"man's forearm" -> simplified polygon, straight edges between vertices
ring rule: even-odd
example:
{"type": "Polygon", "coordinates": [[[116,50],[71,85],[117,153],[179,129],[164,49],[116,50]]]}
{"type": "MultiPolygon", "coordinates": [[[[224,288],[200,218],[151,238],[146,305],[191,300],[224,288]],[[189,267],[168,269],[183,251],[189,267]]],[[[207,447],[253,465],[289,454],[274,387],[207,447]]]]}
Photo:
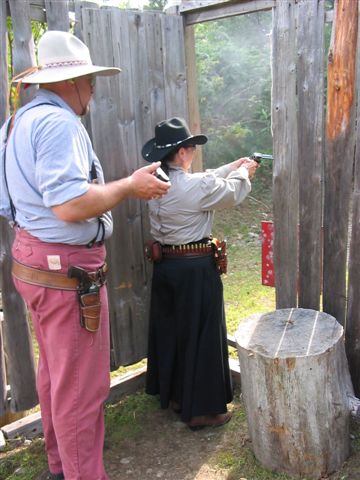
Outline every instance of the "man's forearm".
{"type": "Polygon", "coordinates": [[[110,182],[102,185],[94,184],[89,184],[89,188],[86,193],[60,205],[51,208],[57,217],[64,221],[74,222],[96,217],[113,208],[119,203],[127,198],[137,198],[147,200],[151,198],[160,198],[166,194],[171,185],[170,182],[165,182],[158,179],[154,174],[156,170],[160,165],[160,161],[153,164],[140,168],[134,172],[128,177],[110,182]]]}
{"type": "Polygon", "coordinates": [[[52,208],[56,216],[62,220],[70,222],[79,221],[99,216],[103,213],[115,207],[118,203],[131,196],[131,178],[128,177],[101,185],[95,184],[89,184],[89,188],[86,193],[65,203],[52,208]]]}

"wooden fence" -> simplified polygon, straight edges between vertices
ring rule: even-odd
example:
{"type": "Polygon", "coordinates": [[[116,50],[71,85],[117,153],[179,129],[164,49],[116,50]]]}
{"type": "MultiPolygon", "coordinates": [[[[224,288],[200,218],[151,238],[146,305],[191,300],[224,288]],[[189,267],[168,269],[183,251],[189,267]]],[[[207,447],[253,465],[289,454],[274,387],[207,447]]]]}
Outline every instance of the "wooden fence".
{"type": "MultiPolygon", "coordinates": [[[[196,98],[192,24],[265,9],[273,9],[272,54],[272,119],[274,164],[273,189],[275,234],[274,251],[276,278],[276,299],[278,308],[295,307],[321,309],[321,294],[323,290],[323,309],[345,324],[348,356],[355,388],[359,393],[360,381],[358,370],[360,334],[360,297],[357,293],[360,257],[359,250],[359,123],[358,93],[355,87],[359,82],[359,63],[358,0],[337,0],[334,12],[325,12],[325,0],[244,0],[221,2],[183,2],[175,8],[175,16],[152,13],[127,12],[111,9],[88,8],[84,2],[26,1],[30,8],[18,13],[19,0],[8,0],[15,34],[23,39],[35,4],[46,8],[47,23],[56,29],[64,17],[63,3],[75,7],[76,34],[83,37],[90,48],[94,62],[115,64],[123,69],[119,80],[109,79],[98,83],[94,106],[87,123],[97,152],[103,163],[107,180],[128,174],[141,163],[140,146],[151,136],[155,122],[173,114],[190,116],[194,131],[198,131],[199,121],[196,98]],[[328,83],[325,89],[325,60],[324,23],[333,18],[333,35],[328,64],[328,83]],[[351,204],[353,217],[349,261],[346,254],[349,244],[347,227],[351,204]],[[327,115],[323,108],[327,91],[327,115]]],[[[145,355],[150,271],[142,256],[142,242],[148,231],[144,205],[134,200],[114,210],[115,232],[108,248],[112,271],[110,282],[111,323],[114,365],[130,363],[145,355]]],[[[10,355],[6,369],[11,380],[11,409],[18,410],[27,407],[34,400],[24,401],[34,367],[21,355],[21,365],[12,366],[18,351],[16,342],[24,341],[24,315],[9,281],[9,234],[2,223],[1,254],[5,320],[2,331],[6,344],[13,339],[14,355],[10,355]],[[19,367],[20,389],[13,387],[12,376],[19,367]]],[[[14,73],[33,63],[31,44],[23,40],[17,46],[18,53],[27,48],[21,68],[15,69],[15,50],[13,55],[14,73]]],[[[0,354],[3,375],[0,387],[0,412],[6,408],[7,384],[3,359],[0,354]]],[[[6,52],[6,28],[2,1],[0,32],[1,51],[6,52]]],[[[4,120],[8,112],[8,105],[2,102],[0,120],[4,120]]],[[[2,67],[0,82],[6,93],[6,81],[2,67]]]]}

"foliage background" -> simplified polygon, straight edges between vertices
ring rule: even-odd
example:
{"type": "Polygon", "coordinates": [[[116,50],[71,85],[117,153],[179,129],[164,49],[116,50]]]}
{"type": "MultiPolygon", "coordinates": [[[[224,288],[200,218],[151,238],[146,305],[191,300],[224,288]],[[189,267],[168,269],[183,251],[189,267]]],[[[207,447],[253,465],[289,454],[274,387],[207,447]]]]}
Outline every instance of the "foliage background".
{"type": "Polygon", "coordinates": [[[202,130],[210,138],[204,149],[204,168],[213,168],[254,152],[271,153],[272,149],[271,124],[271,72],[270,68],[271,52],[271,12],[260,12],[196,25],[195,34],[198,87],[202,130]]]}

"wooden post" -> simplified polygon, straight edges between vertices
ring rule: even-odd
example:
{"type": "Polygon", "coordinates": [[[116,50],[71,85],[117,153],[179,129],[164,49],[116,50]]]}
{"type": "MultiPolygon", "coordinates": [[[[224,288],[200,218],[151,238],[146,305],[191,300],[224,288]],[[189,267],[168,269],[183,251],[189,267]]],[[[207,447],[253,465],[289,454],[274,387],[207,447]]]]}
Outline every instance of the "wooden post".
{"type": "MultiPolygon", "coordinates": [[[[11,388],[10,410],[14,412],[30,409],[38,403],[35,385],[35,372],[32,348],[32,342],[23,301],[14,288],[11,277],[11,246],[13,238],[13,232],[8,226],[5,218],[0,218],[0,234],[1,238],[0,253],[0,282],[2,294],[4,317],[3,328],[8,378],[11,388]]],[[[35,56],[31,28],[29,1],[8,0],[13,22],[14,43],[13,50],[14,74],[18,73],[35,64],[35,56]]],[[[31,99],[34,89],[29,88],[21,96],[21,103],[25,103],[31,99]]]]}
{"type": "Polygon", "coordinates": [[[353,401],[353,392],[345,354],[342,326],[330,315],[317,311],[305,309],[284,309],[262,315],[254,315],[241,323],[235,336],[237,342],[241,373],[242,393],[253,450],[259,461],[272,470],[317,479],[338,469],[349,455],[350,444],[349,435],[349,420],[352,409],[358,410],[358,401],[353,401]]]}
{"type": "MultiPolygon", "coordinates": [[[[193,135],[201,133],[199,103],[197,87],[197,80],[195,46],[194,28],[192,25],[185,28],[184,36],[185,40],[185,56],[188,98],[189,124],[190,129],[193,135]]],[[[192,165],[192,172],[203,172],[203,156],[201,148],[197,148],[195,158],[192,165]]]]}
{"type": "Polygon", "coordinates": [[[296,102],[295,15],[296,4],[294,0],[285,1],[279,0],[274,10],[272,39],[273,43],[272,54],[272,107],[273,151],[274,156],[273,169],[274,238],[274,256],[276,295],[276,304],[277,308],[293,307],[297,305],[298,249],[298,154],[296,102]]]}
{"type": "Polygon", "coordinates": [[[357,129],[355,137],[356,141],[356,151],[354,173],[354,187],[352,195],[352,226],[350,246],[348,288],[348,298],[346,328],[346,350],[348,358],[350,371],[356,395],[360,396],[360,316],[360,297],[358,293],[358,289],[360,284],[360,228],[359,224],[360,212],[360,94],[359,90],[360,74],[360,28],[358,28],[357,65],[357,129]]]}
{"type": "Polygon", "coordinates": [[[354,155],[355,74],[356,68],[356,51],[358,20],[358,2],[351,0],[337,0],[336,5],[331,44],[328,59],[328,90],[326,140],[327,152],[325,166],[324,225],[324,257],[323,310],[332,315],[343,325],[345,318],[346,294],[346,268],[348,237],[348,226],[350,193],[352,189],[352,179],[354,155]]]}
{"type": "Polygon", "coordinates": [[[324,5],[324,0],[313,1],[299,0],[298,7],[297,44],[298,59],[297,63],[298,115],[298,131],[299,145],[298,149],[299,185],[299,291],[298,307],[320,310],[321,265],[321,253],[322,189],[323,136],[324,116],[324,22],[325,18],[324,5]]]}
{"type": "Polygon", "coordinates": [[[68,32],[70,24],[69,19],[69,15],[68,0],[45,0],[46,16],[48,28],[50,30],[59,30],[68,32]]]}
{"type": "MultiPolygon", "coordinates": [[[[8,66],[8,50],[7,27],[6,2],[0,2],[0,90],[2,93],[0,96],[0,127],[2,126],[9,114],[9,109],[8,66]]],[[[7,396],[6,387],[7,383],[6,376],[5,359],[3,345],[3,316],[0,312],[0,417],[3,415],[6,409],[6,400],[7,396]]],[[[1,285],[2,267],[2,257],[4,254],[2,247],[5,233],[2,227],[2,223],[0,223],[0,283],[1,285]]]]}

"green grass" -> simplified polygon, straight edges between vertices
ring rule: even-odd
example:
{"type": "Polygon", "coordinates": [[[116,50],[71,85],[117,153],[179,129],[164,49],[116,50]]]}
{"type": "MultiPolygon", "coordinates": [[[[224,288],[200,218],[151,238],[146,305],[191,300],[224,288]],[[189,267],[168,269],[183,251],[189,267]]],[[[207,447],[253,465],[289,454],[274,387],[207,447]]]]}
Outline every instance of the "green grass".
{"type": "MultiPolygon", "coordinates": [[[[44,443],[42,439],[36,439],[28,446],[24,445],[14,449],[14,446],[10,443],[0,457],[0,479],[7,480],[33,480],[39,478],[40,474],[47,469],[47,461],[44,448],[44,443]]],[[[16,442],[21,445],[22,443],[20,439],[16,442]]]]}
{"type": "Polygon", "coordinates": [[[115,405],[107,405],[105,414],[106,440],[107,443],[123,441],[126,438],[130,438],[140,433],[142,429],[146,428],[147,420],[151,414],[159,408],[158,401],[159,400],[154,397],[139,392],[126,397],[115,405]]]}

